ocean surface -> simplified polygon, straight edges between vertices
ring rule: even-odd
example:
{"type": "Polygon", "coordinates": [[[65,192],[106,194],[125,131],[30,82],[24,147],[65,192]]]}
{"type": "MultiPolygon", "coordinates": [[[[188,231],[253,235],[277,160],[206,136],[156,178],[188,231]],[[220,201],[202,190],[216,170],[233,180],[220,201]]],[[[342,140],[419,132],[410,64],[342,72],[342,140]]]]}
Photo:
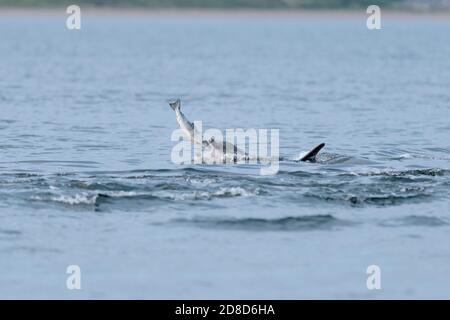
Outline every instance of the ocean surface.
{"type": "Polygon", "coordinates": [[[51,298],[236,299],[327,298],[331,299],[450,298],[450,19],[426,17],[385,17],[381,30],[367,30],[365,14],[346,16],[170,15],[82,15],[81,31],[65,28],[65,10],[59,15],[2,15],[0,22],[0,298],[51,298]],[[202,119],[204,128],[275,128],[280,130],[280,154],[289,160],[323,141],[326,145],[315,163],[282,161],[277,175],[261,176],[258,165],[175,165],[171,160],[171,134],[178,124],[166,101],[181,97],[183,113],[192,121],[202,119]],[[78,265],[81,270],[81,290],[67,290],[67,266],[78,265]],[[378,265],[381,271],[381,290],[369,290],[366,285],[369,265],[378,265]]]}

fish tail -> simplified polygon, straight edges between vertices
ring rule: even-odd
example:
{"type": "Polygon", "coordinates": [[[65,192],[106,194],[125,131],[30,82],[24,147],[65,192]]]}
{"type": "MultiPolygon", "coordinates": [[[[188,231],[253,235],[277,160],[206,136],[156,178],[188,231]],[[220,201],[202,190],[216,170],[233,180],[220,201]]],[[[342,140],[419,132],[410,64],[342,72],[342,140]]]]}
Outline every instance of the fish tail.
{"type": "Polygon", "coordinates": [[[181,103],[180,99],[178,99],[173,102],[169,102],[170,107],[175,111],[176,109],[181,107],[181,103]]]}

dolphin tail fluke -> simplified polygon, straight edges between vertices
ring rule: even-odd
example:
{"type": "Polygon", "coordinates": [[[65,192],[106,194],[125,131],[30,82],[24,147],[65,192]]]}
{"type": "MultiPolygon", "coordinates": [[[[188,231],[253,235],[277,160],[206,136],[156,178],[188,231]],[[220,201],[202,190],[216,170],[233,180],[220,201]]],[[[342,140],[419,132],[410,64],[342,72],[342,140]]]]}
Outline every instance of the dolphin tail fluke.
{"type": "Polygon", "coordinates": [[[299,160],[302,161],[307,161],[314,162],[316,157],[316,156],[325,145],[325,143],[321,143],[310,151],[299,160]]]}
{"type": "Polygon", "coordinates": [[[178,107],[179,109],[181,105],[181,103],[180,99],[178,99],[172,102],[169,102],[170,107],[175,111],[178,107]]]}

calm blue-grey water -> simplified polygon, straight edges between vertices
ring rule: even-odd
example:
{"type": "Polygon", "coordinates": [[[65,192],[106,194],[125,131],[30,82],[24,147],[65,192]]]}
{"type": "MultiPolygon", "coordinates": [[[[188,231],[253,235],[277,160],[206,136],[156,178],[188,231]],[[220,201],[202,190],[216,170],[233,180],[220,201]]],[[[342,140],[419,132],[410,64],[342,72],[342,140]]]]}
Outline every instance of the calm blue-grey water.
{"type": "Polygon", "coordinates": [[[1,16],[0,25],[0,298],[388,298],[450,298],[450,58],[449,20],[425,18],[385,19],[382,30],[368,31],[364,16],[348,18],[184,16],[82,16],[81,31],[66,30],[64,11],[60,17],[1,16]],[[276,176],[261,176],[253,166],[178,166],[171,162],[171,133],[178,126],[166,100],[181,97],[185,115],[191,120],[202,120],[205,127],[224,128],[280,128],[281,155],[291,158],[319,143],[327,144],[317,163],[283,162],[276,176]],[[66,288],[67,265],[79,265],[82,271],[82,291],[71,291],[66,288]],[[371,291],[366,287],[368,265],[380,266],[382,289],[371,291]]]}

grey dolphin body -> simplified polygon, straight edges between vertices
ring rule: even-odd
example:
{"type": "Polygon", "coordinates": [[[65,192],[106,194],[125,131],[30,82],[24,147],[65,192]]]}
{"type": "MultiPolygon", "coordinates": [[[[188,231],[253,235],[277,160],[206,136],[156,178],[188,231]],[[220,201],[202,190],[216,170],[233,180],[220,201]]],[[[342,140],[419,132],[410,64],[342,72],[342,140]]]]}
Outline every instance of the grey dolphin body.
{"type": "MultiPolygon", "coordinates": [[[[228,142],[216,141],[212,138],[207,141],[201,139],[201,135],[196,135],[195,132],[195,127],[193,123],[189,121],[185,115],[181,111],[181,103],[180,98],[172,102],[169,102],[170,107],[175,111],[176,115],[176,120],[180,127],[191,140],[195,143],[200,143],[205,147],[209,147],[219,151],[223,152],[224,155],[232,156],[234,162],[237,162],[238,159],[248,159],[248,155],[233,144],[228,142]],[[199,137],[200,136],[200,140],[195,142],[195,138],[199,137]],[[229,154],[231,150],[232,154],[229,154]]],[[[316,156],[325,145],[325,143],[322,143],[317,146],[302,156],[298,161],[309,162],[316,162],[316,156]]],[[[283,160],[281,156],[279,160],[283,160]]]]}

